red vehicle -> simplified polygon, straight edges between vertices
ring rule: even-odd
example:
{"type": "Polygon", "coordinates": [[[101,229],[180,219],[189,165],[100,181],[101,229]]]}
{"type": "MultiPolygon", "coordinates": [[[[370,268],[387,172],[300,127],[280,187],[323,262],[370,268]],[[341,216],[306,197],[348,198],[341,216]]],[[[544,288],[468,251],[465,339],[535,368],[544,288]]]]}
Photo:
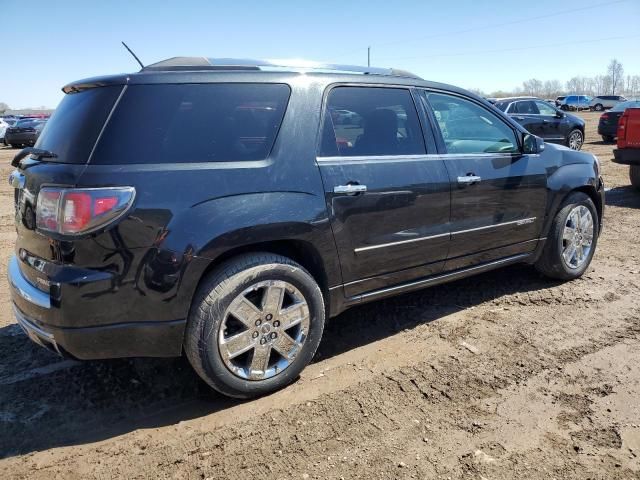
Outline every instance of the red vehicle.
{"type": "Polygon", "coordinates": [[[617,149],[614,149],[614,163],[630,165],[630,176],[631,184],[636,188],[640,190],[640,108],[628,108],[621,117],[618,124],[617,137],[617,149]]]}

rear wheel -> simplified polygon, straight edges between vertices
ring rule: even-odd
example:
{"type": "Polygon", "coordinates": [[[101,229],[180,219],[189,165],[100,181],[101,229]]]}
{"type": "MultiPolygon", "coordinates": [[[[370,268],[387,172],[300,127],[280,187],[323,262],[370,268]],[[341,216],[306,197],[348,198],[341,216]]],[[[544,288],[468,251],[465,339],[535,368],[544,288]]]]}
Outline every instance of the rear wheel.
{"type": "Polygon", "coordinates": [[[615,138],[614,136],[606,135],[602,135],[602,138],[603,142],[608,143],[609,143],[613,142],[615,138]]]}
{"type": "Polygon", "coordinates": [[[581,192],[574,192],[567,197],[553,221],[541,256],[535,265],[537,270],[549,277],[564,280],[569,280],[580,277],[588,267],[593,257],[598,239],[598,215],[595,206],[589,196],[581,192]]]}
{"type": "Polygon", "coordinates": [[[633,187],[639,190],[640,190],[640,165],[631,165],[630,167],[629,174],[630,180],[633,187]]]}
{"type": "Polygon", "coordinates": [[[321,339],[325,320],[325,310],[322,292],[312,276],[302,267],[287,257],[267,253],[241,255],[223,264],[203,280],[193,301],[185,335],[185,351],[190,362],[201,378],[217,391],[235,398],[250,398],[273,392],[293,382],[305,366],[312,360],[321,339]]]}
{"type": "Polygon", "coordinates": [[[603,105],[599,103],[595,105],[594,108],[595,111],[600,111],[604,110],[603,105]]]}
{"type": "Polygon", "coordinates": [[[578,129],[572,130],[567,138],[567,146],[574,150],[580,150],[582,146],[584,140],[583,133],[578,129]]]}

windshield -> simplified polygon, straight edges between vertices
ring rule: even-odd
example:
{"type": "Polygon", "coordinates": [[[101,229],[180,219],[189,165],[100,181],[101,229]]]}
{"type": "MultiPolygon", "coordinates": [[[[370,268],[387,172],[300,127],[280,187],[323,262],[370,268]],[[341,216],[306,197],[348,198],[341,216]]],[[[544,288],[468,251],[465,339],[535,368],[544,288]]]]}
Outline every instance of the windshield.
{"type": "Polygon", "coordinates": [[[35,147],[55,153],[57,157],[53,161],[61,163],[86,163],[106,119],[123,87],[118,85],[116,86],[97,87],[75,93],[66,94],[56,110],[47,122],[37,142],[35,147]]]}
{"type": "Polygon", "coordinates": [[[640,108],[640,101],[628,101],[620,103],[619,103],[612,108],[611,111],[619,112],[623,112],[625,109],[630,108],[640,108]]]}

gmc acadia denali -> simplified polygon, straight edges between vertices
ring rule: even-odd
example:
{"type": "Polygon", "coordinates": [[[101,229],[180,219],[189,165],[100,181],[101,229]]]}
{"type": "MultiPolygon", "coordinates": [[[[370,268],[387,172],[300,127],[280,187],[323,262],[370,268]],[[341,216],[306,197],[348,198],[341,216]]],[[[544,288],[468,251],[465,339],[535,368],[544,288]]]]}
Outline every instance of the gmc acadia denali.
{"type": "Polygon", "coordinates": [[[292,382],[313,357],[321,339],[325,321],[352,306],[516,263],[530,263],[548,277],[569,281],[582,275],[593,257],[602,224],[605,191],[595,156],[544,142],[484,100],[462,89],[428,81],[399,70],[329,65],[286,65],[257,61],[178,57],[147,66],[137,73],[80,80],[64,87],[65,96],[34,146],[19,152],[9,181],[15,189],[17,242],[8,270],[16,319],[34,342],[78,359],[179,356],[184,352],[199,375],[213,388],[229,396],[248,398],[271,392],[292,382]]]}

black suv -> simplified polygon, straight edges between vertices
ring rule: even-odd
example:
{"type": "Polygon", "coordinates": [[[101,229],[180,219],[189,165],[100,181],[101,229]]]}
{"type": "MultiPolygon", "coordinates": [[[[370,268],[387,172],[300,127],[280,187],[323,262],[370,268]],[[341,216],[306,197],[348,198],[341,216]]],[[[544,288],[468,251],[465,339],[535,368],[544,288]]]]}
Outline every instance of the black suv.
{"type": "Polygon", "coordinates": [[[495,103],[496,107],[506,113],[533,134],[542,138],[547,142],[559,143],[575,150],[580,150],[584,142],[585,121],[579,117],[556,108],[545,101],[534,97],[514,97],[501,99],[495,103]]]}
{"type": "Polygon", "coordinates": [[[425,81],[404,71],[325,65],[300,68],[267,63],[180,57],[151,65],[134,74],[94,78],[66,85],[64,98],[34,146],[17,154],[10,182],[15,187],[17,246],[8,268],[16,319],[34,342],[79,359],[185,355],[208,385],[229,396],[248,397],[265,394],[292,382],[315,355],[326,319],[356,305],[520,262],[532,264],[549,277],[567,280],[581,276],[593,257],[601,225],[605,192],[595,156],[546,144],[488,103],[463,89],[425,81]]]}

